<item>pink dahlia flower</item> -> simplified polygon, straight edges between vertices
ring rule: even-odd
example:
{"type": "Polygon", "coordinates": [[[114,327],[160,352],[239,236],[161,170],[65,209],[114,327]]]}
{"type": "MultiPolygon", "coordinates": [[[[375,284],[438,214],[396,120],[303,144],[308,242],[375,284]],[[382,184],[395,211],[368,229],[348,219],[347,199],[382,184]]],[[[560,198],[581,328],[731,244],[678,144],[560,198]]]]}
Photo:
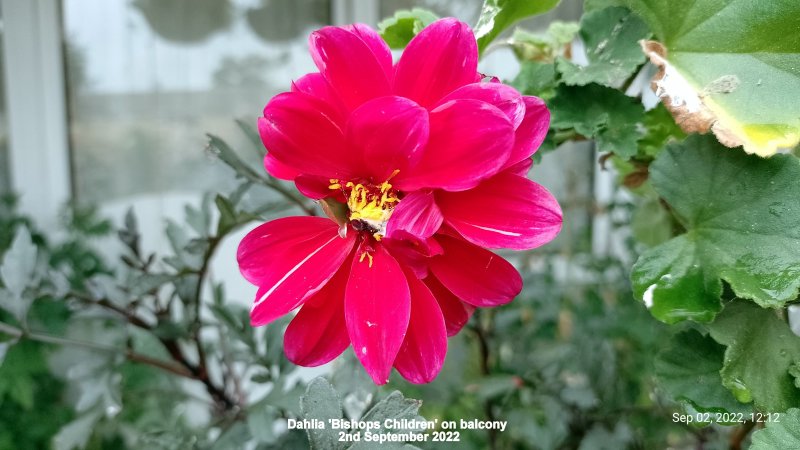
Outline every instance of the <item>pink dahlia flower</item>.
{"type": "Polygon", "coordinates": [[[387,383],[392,367],[412,383],[426,383],[437,377],[447,351],[447,338],[462,329],[475,307],[491,307],[510,302],[522,289],[522,280],[514,266],[485,248],[531,249],[548,242],[558,234],[562,223],[560,206],[546,189],[524,177],[531,165],[530,157],[545,138],[550,114],[542,101],[495,81],[485,82],[477,70],[478,53],[474,35],[466,24],[445,18],[428,26],[412,40],[396,64],[381,37],[368,26],[326,27],[311,34],[310,49],[319,72],[306,75],[292,84],[292,91],[277,95],[267,105],[257,125],[266,148],[265,169],[275,177],[293,181],[304,195],[322,202],[330,218],[290,217],[271,221],[256,228],[241,241],[237,256],[243,277],[259,287],[251,314],[252,326],[261,326],[300,307],[285,333],[286,357],[300,366],[318,366],[335,358],[350,346],[376,384],[387,383]]]}

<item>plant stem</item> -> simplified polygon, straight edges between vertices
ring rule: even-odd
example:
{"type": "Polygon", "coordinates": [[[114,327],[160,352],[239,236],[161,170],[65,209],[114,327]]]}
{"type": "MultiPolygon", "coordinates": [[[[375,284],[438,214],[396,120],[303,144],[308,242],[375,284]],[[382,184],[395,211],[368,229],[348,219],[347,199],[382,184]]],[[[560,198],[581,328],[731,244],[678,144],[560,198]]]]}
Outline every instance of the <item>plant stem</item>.
{"type": "Polygon", "coordinates": [[[91,342],[77,340],[36,332],[31,332],[0,322],[0,332],[22,339],[57,345],[80,347],[112,354],[123,354],[128,360],[149,365],[186,378],[196,378],[192,373],[183,366],[174,364],[144,355],[127,349],[103,345],[91,342]]]}
{"type": "MultiPolygon", "coordinates": [[[[172,358],[181,366],[180,373],[171,370],[167,371],[189,378],[194,379],[203,383],[208,393],[223,411],[233,408],[237,403],[227,395],[224,389],[214,384],[209,377],[206,365],[193,364],[184,353],[176,339],[158,336],[154,336],[160,341],[172,358]]],[[[118,313],[129,323],[137,327],[152,333],[155,326],[148,323],[132,311],[128,311],[114,304],[109,299],[101,299],[97,300],[77,292],[72,292],[69,296],[86,303],[102,307],[118,313]]],[[[199,340],[195,340],[198,347],[198,355],[202,351],[199,340]]],[[[204,364],[205,358],[204,354],[200,361],[204,364]]],[[[135,361],[146,362],[137,357],[135,361]]],[[[207,267],[208,260],[204,263],[207,267]]]]}
{"type": "Polygon", "coordinates": [[[316,216],[316,212],[314,208],[307,203],[304,199],[298,196],[293,192],[285,187],[278,181],[274,179],[270,179],[265,184],[291,202],[295,204],[303,210],[303,212],[310,216],[316,216]]]}
{"type": "MultiPolygon", "coordinates": [[[[488,337],[480,322],[479,317],[475,317],[476,324],[469,328],[475,333],[478,340],[480,355],[480,364],[481,374],[485,376],[490,375],[490,348],[488,342],[488,337]]],[[[491,399],[487,399],[484,404],[484,412],[488,421],[494,421],[495,417],[493,409],[493,403],[491,399]]],[[[489,439],[489,448],[493,450],[497,448],[497,431],[490,428],[487,432],[489,439]]],[[[475,316],[480,314],[477,310],[475,316]]]]}
{"type": "Polygon", "coordinates": [[[756,422],[752,421],[748,421],[733,430],[730,437],[729,446],[730,450],[741,450],[743,442],[747,436],[748,436],[755,426],[756,422]]]}

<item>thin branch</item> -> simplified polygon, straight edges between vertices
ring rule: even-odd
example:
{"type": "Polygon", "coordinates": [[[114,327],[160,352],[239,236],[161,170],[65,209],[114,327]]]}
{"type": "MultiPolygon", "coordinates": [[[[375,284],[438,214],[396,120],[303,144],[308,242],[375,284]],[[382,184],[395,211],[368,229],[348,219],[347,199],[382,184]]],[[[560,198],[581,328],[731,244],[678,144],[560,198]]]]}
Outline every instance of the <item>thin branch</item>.
{"type": "MultiPolygon", "coordinates": [[[[478,341],[480,356],[480,366],[481,374],[485,376],[490,375],[490,349],[488,341],[488,336],[486,332],[482,327],[479,319],[478,312],[474,325],[470,327],[476,336],[478,341]]],[[[495,417],[493,409],[493,403],[491,399],[487,399],[483,405],[487,420],[494,421],[495,417]]],[[[489,448],[493,450],[498,448],[497,435],[496,430],[487,430],[489,441],[489,448]]]]}
{"type": "Polygon", "coordinates": [[[292,191],[284,186],[274,178],[270,177],[271,178],[268,182],[264,183],[265,185],[282,195],[282,196],[302,209],[304,213],[310,216],[316,216],[317,213],[313,206],[309,205],[303,198],[297,195],[292,191]]]}
{"type": "Polygon", "coordinates": [[[129,349],[102,345],[93,342],[76,340],[37,332],[31,332],[0,322],[0,332],[22,339],[26,339],[39,342],[58,345],[80,347],[107,353],[124,355],[130,361],[144,364],[155,367],[182,377],[197,379],[194,375],[182,365],[178,365],[135,352],[129,349]]]}
{"type": "Polygon", "coordinates": [[[155,327],[150,324],[132,311],[130,311],[116,305],[108,299],[96,299],[82,293],[75,291],[71,291],[68,295],[68,297],[74,298],[86,304],[96,305],[117,313],[123,317],[127,322],[139,328],[146,330],[151,330],[155,327]]]}
{"type": "Polygon", "coordinates": [[[753,421],[747,421],[741,425],[733,430],[730,437],[729,446],[730,450],[741,450],[745,439],[750,433],[757,423],[753,421]]]}
{"type": "Polygon", "coordinates": [[[209,245],[204,255],[202,264],[198,272],[198,278],[196,287],[193,298],[194,302],[194,319],[193,328],[194,326],[193,337],[197,348],[198,360],[198,368],[201,377],[208,378],[208,370],[206,354],[202,346],[201,337],[201,333],[202,325],[201,321],[202,307],[202,290],[209,267],[209,264],[217,247],[222,240],[221,236],[209,237],[209,245]]]}
{"type": "MultiPolygon", "coordinates": [[[[160,336],[156,336],[170,355],[181,367],[179,375],[194,379],[204,384],[209,395],[224,409],[230,409],[236,405],[236,401],[232,400],[221,387],[215,385],[210,379],[206,365],[200,366],[191,363],[181,348],[177,340],[160,336]]],[[[102,307],[118,313],[130,324],[151,332],[156,327],[148,323],[131,311],[126,310],[114,304],[109,299],[95,299],[74,291],[70,296],[86,303],[102,307]]],[[[135,355],[137,362],[150,363],[135,355]]],[[[202,353],[199,340],[197,340],[198,354],[202,353]]],[[[205,355],[203,354],[200,362],[205,362],[205,355]]]]}

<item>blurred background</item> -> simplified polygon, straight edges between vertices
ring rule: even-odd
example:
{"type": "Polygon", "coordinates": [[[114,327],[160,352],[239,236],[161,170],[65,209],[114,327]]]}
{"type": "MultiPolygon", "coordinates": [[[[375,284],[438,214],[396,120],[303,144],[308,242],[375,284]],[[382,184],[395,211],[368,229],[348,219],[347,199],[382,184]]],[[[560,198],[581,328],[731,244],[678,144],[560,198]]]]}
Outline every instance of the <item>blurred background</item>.
{"type": "MultiPolygon", "coordinates": [[[[38,342],[11,346],[0,369],[0,448],[307,448],[303,433],[286,433],[285,419],[295,415],[303,383],[318,374],[331,374],[347,416],[357,418],[394,388],[423,401],[421,416],[444,419],[472,418],[509,420],[508,431],[463,433],[462,448],[655,448],[692,446],[718,438],[714,428],[699,431],[670,421],[672,407],[654,388],[651,373],[653,347],[664,331],[631,296],[626,272],[638,249],[630,240],[631,230],[617,225],[630,222],[629,196],[615,190],[612,173],[603,169],[591,141],[564,144],[556,156],[542,155],[530,175],[554,193],[564,208],[564,231],[554,243],[534,252],[509,255],[527,278],[525,292],[510,306],[475,316],[467,330],[451,340],[446,367],[434,383],[416,388],[395,377],[387,388],[372,387],[349,354],[322,368],[294,370],[280,355],[280,324],[231,338],[245,356],[226,366],[225,355],[213,358],[210,382],[228,390],[227,379],[236,379],[240,405],[227,405],[195,379],[175,383],[172,375],[88,349],[65,351],[64,346],[38,342]]],[[[259,172],[259,147],[250,135],[265,103],[301,75],[315,70],[307,49],[307,34],[323,25],[362,22],[373,26],[396,10],[418,7],[475,24],[482,1],[466,0],[1,0],[0,190],[18,196],[4,200],[0,254],[10,247],[19,227],[29,227],[34,242],[53,268],[69,266],[69,285],[78,290],[108,282],[133,286],[129,272],[146,272],[164,261],[148,262],[147,255],[168,256],[206,235],[191,219],[216,220],[225,212],[208,212],[208,193],[233,192],[242,182],[208,145],[207,132],[222,138],[259,172]],[[195,231],[180,239],[175,223],[188,222],[195,231]],[[122,227],[122,242],[111,231],[122,227]],[[137,251],[125,236],[136,236],[137,251]]],[[[119,316],[89,308],[75,313],[75,301],[63,305],[52,295],[33,305],[34,323],[52,334],[90,342],[115,343],[158,356],[174,356],[169,341],[186,350],[187,335],[159,328],[152,343],[125,324],[120,335],[119,316]],[[108,321],[92,331],[79,320],[99,318],[108,321]]],[[[223,335],[242,323],[225,321],[224,307],[244,315],[256,290],[239,276],[234,253],[239,240],[257,222],[250,222],[214,242],[197,283],[197,295],[213,295],[217,304],[199,309],[193,323],[202,324],[201,316],[227,324],[201,336],[210,355],[225,345],[223,335]]],[[[486,55],[479,71],[511,81],[521,66],[511,49],[500,46],[486,55]]],[[[583,1],[563,0],[555,10],[518,25],[532,32],[544,32],[553,21],[579,21],[583,1]]],[[[190,314],[169,307],[152,320],[180,328],[190,314]]],[[[87,302],[101,310],[113,289],[103,285],[87,302]]],[[[262,211],[261,217],[288,214],[286,207],[262,211]]],[[[173,283],[182,300],[179,281],[165,277],[160,283],[173,283]]],[[[125,305],[123,311],[141,312],[139,304],[125,305]]],[[[280,201],[273,192],[263,191],[263,199],[280,201]]],[[[189,367],[199,363],[189,350],[189,367]]],[[[154,286],[147,295],[165,296],[154,286]]]]}
{"type": "MultiPolygon", "coordinates": [[[[3,63],[2,144],[0,151],[0,188],[20,194],[21,209],[46,226],[56,226],[59,211],[67,200],[99,206],[104,214],[119,220],[132,204],[139,217],[148,248],[160,248],[165,242],[157,240],[165,218],[179,218],[185,203],[198,203],[204,191],[222,191],[235,186],[229,171],[204,152],[208,133],[219,135],[236,148],[247,143],[233,119],[253,124],[270,97],[289,88],[291,80],[315,69],[308,53],[307,38],[311,30],[328,24],[365,23],[373,26],[399,9],[426,8],[441,16],[452,16],[475,24],[482,2],[478,0],[295,0],[36,0],[21,2],[12,0],[2,3],[3,63]]],[[[586,207],[596,195],[607,197],[612,184],[597,169],[589,143],[586,147],[547,161],[532,176],[575,208],[561,241],[579,240],[600,250],[609,243],[605,220],[594,224],[603,231],[587,234],[591,211],[586,207]]],[[[483,60],[480,71],[506,79],[514,78],[520,66],[510,49],[498,49],[483,60]]],[[[527,29],[544,30],[552,20],[579,20],[583,2],[564,0],[555,10],[519,25],[527,29]]]]}

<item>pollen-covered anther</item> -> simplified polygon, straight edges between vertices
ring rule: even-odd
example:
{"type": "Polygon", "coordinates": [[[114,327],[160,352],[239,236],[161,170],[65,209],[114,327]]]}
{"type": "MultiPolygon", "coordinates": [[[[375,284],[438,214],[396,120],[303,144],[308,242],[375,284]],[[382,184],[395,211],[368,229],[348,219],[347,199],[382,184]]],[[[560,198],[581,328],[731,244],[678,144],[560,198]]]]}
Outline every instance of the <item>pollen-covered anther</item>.
{"type": "Polygon", "coordinates": [[[359,260],[359,262],[363,262],[366,258],[368,261],[370,269],[373,265],[373,257],[371,253],[367,251],[365,251],[360,255],[359,260]]]}
{"type": "Polygon", "coordinates": [[[366,229],[372,232],[375,239],[380,240],[385,233],[386,225],[391,215],[392,211],[400,200],[397,192],[388,180],[378,185],[365,182],[357,182],[351,181],[343,182],[337,179],[330,179],[329,189],[343,191],[349,212],[348,218],[362,226],[356,228],[366,229]]]}

